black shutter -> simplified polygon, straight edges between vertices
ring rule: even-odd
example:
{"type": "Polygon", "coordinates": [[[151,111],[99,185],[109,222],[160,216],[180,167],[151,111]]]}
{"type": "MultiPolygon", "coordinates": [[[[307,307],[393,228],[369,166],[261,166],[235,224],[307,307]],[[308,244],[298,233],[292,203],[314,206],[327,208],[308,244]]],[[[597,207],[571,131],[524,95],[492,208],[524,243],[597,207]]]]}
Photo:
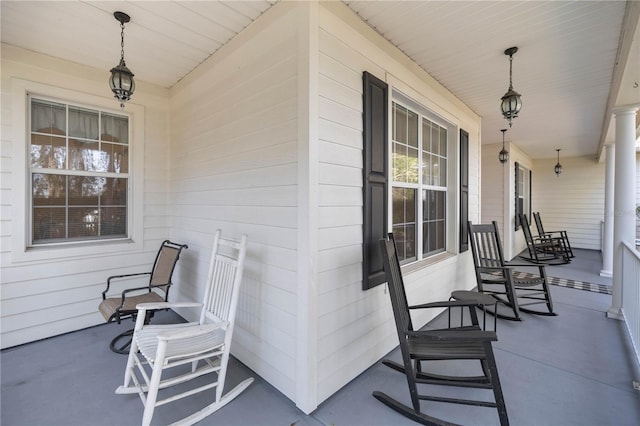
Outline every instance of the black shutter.
{"type": "Polygon", "coordinates": [[[468,162],[469,136],[468,132],[460,129],[460,223],[459,230],[460,234],[459,249],[460,254],[468,250],[468,202],[469,196],[468,191],[469,171],[468,162]]]}
{"type": "Polygon", "coordinates": [[[378,241],[385,236],[387,229],[388,208],[387,203],[387,155],[388,121],[387,117],[388,91],[388,84],[365,71],[363,77],[363,184],[363,290],[369,289],[385,282],[382,256],[378,241]]]}

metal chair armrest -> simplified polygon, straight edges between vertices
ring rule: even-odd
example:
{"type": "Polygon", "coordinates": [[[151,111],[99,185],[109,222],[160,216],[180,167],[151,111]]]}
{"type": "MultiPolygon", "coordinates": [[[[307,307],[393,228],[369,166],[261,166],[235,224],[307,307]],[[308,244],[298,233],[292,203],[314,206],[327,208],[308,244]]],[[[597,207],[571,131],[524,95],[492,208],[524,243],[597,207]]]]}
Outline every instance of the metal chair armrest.
{"type": "Polygon", "coordinates": [[[111,281],[113,280],[137,276],[147,275],[151,275],[151,272],[144,272],[142,273],[137,273],[118,275],[111,276],[107,278],[107,284],[106,288],[102,293],[102,299],[104,300],[106,299],[106,295],[110,288],[111,281]]]}

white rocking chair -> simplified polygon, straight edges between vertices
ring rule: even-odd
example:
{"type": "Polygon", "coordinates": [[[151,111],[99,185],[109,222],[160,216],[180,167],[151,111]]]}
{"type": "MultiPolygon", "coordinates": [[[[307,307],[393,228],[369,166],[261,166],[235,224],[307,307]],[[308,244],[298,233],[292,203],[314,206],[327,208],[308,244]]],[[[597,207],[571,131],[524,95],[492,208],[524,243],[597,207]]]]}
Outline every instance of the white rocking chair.
{"type": "Polygon", "coordinates": [[[214,403],[174,424],[191,425],[213,413],[231,401],[252,383],[253,378],[246,379],[226,394],[222,396],[229,356],[246,248],[246,235],[239,242],[221,238],[221,233],[218,229],[215,235],[204,303],[144,303],[137,306],[139,310],[124,378],[124,385],[116,389],[117,394],[138,393],[145,407],[142,422],[143,426],[150,425],[155,407],[216,387],[216,397],[214,403]],[[146,311],[175,307],[201,307],[200,322],[163,325],[144,325],[146,311]],[[207,384],[158,400],[159,390],[211,373],[217,373],[207,384]],[[189,372],[162,379],[162,371],[186,364],[192,364],[189,372]],[[197,368],[201,360],[203,365],[197,368]]]}

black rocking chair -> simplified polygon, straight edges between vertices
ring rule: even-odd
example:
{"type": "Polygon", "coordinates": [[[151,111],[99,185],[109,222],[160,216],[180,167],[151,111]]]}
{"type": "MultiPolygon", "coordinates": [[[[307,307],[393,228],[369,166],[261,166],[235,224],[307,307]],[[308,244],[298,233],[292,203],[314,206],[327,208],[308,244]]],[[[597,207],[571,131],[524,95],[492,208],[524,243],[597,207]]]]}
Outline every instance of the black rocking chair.
{"type": "Polygon", "coordinates": [[[534,219],[538,232],[538,236],[545,238],[561,238],[569,258],[573,258],[575,257],[572,250],[566,230],[554,231],[549,231],[545,232],[539,212],[533,214],[534,219]]]}
{"type": "Polygon", "coordinates": [[[473,224],[469,222],[469,236],[476,276],[478,291],[491,295],[508,308],[510,314],[500,313],[496,311],[489,311],[486,307],[480,306],[501,319],[521,321],[520,312],[542,315],[555,316],[548,283],[545,266],[541,264],[536,265],[529,263],[505,262],[497,224],[494,220],[491,224],[473,224]],[[538,268],[537,274],[514,270],[515,268],[538,268]],[[529,305],[543,304],[547,307],[545,311],[529,309],[529,305]]]}
{"type": "Polygon", "coordinates": [[[570,259],[567,247],[563,238],[547,236],[541,236],[533,237],[527,216],[523,214],[519,214],[520,223],[526,242],[528,255],[520,255],[520,257],[530,262],[538,264],[559,265],[569,263],[570,259]]]}
{"type": "MultiPolygon", "coordinates": [[[[166,240],[162,244],[156,256],[151,272],[134,273],[108,277],[106,289],[102,293],[102,301],[98,308],[100,312],[108,323],[115,322],[119,324],[124,319],[130,318],[135,322],[138,311],[136,307],[139,303],[149,303],[164,302],[168,300],[169,289],[172,283],[172,275],[182,250],[189,247],[166,240]],[[126,289],[117,297],[106,297],[113,281],[133,278],[142,276],[149,276],[149,282],[147,286],[126,289]]],[[[128,354],[134,329],[132,328],[115,337],[110,344],[110,349],[114,352],[121,354],[128,354]]],[[[155,311],[151,310],[146,312],[145,325],[149,322],[155,311]]]]}
{"type": "Polygon", "coordinates": [[[497,341],[496,333],[492,331],[484,331],[479,328],[476,321],[470,326],[424,331],[413,329],[410,313],[409,309],[435,308],[468,307],[470,311],[475,310],[476,304],[462,301],[437,302],[409,307],[407,301],[400,267],[392,234],[388,238],[380,240],[384,261],[384,267],[403,360],[403,365],[385,359],[382,363],[406,375],[412,403],[412,408],[379,391],[372,392],[374,397],[392,409],[414,421],[427,425],[449,425],[453,424],[422,412],[421,404],[423,400],[497,408],[500,424],[504,426],[509,424],[505,403],[500,384],[491,341],[497,341]],[[467,387],[493,390],[495,402],[489,401],[462,399],[422,394],[417,391],[420,384],[467,387]],[[447,376],[429,373],[423,370],[427,361],[441,361],[444,360],[479,360],[482,372],[479,376],[447,376]]]}

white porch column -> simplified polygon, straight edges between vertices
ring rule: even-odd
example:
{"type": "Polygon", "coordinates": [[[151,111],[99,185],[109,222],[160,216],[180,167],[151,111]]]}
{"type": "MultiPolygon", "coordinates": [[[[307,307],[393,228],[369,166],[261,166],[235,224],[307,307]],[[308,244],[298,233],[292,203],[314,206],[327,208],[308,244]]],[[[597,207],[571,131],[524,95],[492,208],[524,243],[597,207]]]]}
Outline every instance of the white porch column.
{"type": "Polygon", "coordinates": [[[613,268],[613,245],[614,223],[614,181],[615,159],[615,144],[610,144],[605,146],[606,152],[605,187],[604,225],[603,236],[603,264],[600,273],[601,276],[611,277],[613,268]]]}
{"type": "Polygon", "coordinates": [[[614,216],[613,249],[613,271],[612,304],[607,313],[608,318],[622,319],[621,309],[622,305],[622,241],[633,241],[635,233],[635,181],[636,177],[635,170],[635,114],[638,109],[638,105],[628,105],[614,108],[613,112],[615,116],[616,125],[615,140],[616,147],[615,151],[614,216]]]}

